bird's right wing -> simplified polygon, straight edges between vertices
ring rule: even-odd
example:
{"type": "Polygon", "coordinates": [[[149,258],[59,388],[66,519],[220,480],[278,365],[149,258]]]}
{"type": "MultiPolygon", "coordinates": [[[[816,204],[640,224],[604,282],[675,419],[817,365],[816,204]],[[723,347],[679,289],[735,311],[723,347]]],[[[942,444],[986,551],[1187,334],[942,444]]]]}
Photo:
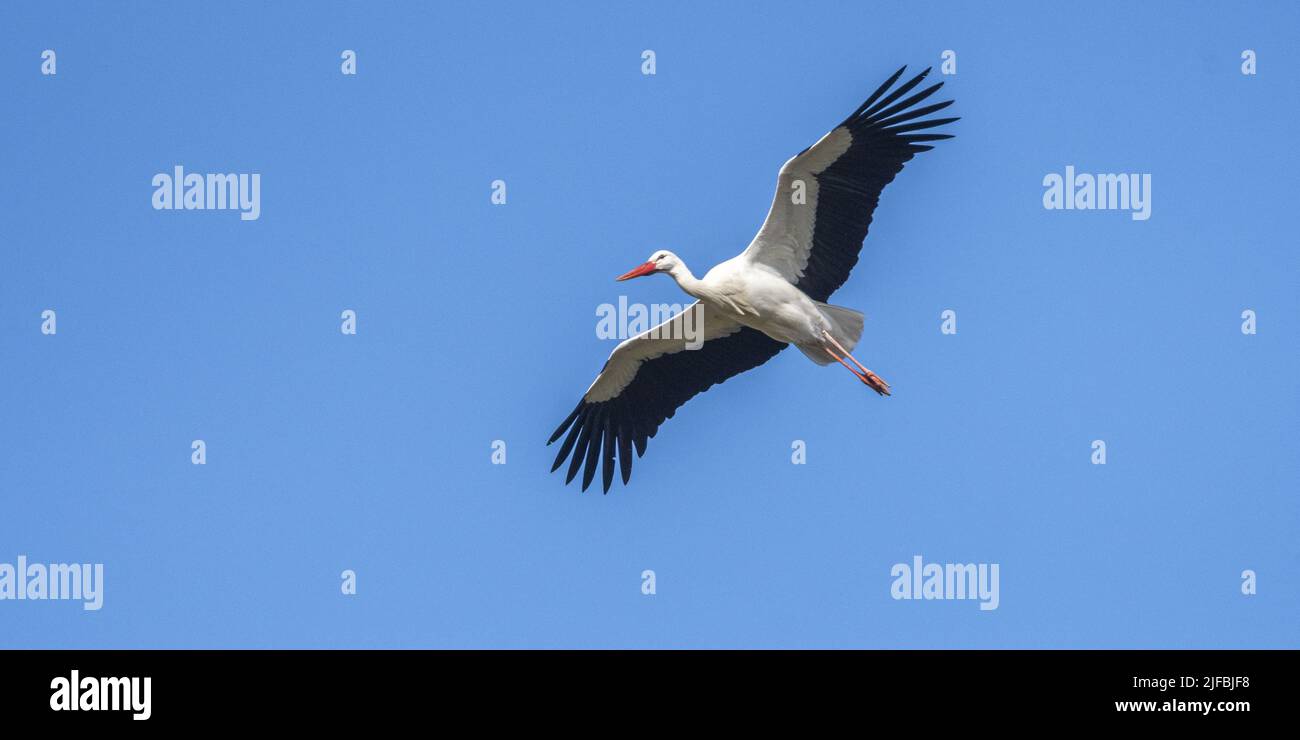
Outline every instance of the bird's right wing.
{"type": "Polygon", "coordinates": [[[741,325],[697,302],[684,311],[649,331],[620,343],[576,407],[554,432],[547,444],[555,442],[567,432],[551,471],[555,471],[572,455],[565,483],[571,482],[585,461],[582,489],[588,488],[598,467],[602,468],[603,489],[607,493],[612,483],[616,449],[623,483],[630,480],[633,445],[638,456],[644,454],[648,438],[653,437],[659,426],[692,397],[737,374],[761,365],[787,346],[758,331],[741,325]]]}

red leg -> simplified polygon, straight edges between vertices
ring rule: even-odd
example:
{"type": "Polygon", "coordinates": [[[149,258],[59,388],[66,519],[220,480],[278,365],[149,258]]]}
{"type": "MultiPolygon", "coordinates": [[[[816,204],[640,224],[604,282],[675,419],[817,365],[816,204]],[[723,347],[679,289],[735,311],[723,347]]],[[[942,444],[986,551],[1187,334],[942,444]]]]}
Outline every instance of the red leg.
{"type": "Polygon", "coordinates": [[[838,354],[828,348],[823,348],[833,357],[852,372],[864,383],[881,395],[890,396],[890,385],[863,365],[838,343],[829,332],[823,331],[823,335],[837,348],[847,356],[862,371],[860,372],[849,366],[838,354]]]}

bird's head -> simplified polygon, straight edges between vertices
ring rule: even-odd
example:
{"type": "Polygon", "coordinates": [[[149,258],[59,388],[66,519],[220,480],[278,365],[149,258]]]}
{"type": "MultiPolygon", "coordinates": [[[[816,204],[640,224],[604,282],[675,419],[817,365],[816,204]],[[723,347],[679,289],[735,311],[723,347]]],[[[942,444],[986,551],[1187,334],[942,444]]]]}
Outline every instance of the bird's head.
{"type": "Polygon", "coordinates": [[[617,281],[622,281],[659,272],[665,272],[670,273],[682,263],[675,254],[667,250],[658,250],[651,255],[645,263],[616,278],[617,281]]]}

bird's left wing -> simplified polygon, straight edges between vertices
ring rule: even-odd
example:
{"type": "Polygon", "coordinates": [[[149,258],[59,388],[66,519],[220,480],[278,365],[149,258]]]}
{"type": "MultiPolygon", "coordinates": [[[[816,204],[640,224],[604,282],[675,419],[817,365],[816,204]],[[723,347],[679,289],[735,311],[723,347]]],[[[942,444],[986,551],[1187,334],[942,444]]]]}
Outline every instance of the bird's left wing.
{"type": "Polygon", "coordinates": [[[947,139],[950,135],[915,132],[959,120],[955,118],[916,120],[949,106],[953,100],[912,108],[943,86],[940,82],[899,101],[926,77],[928,70],[887,93],[903,73],[905,66],[888,79],[847,119],[812,146],[790,159],[780,170],[777,189],[767,219],[743,255],[752,262],[773,269],[816,301],[826,301],[847,279],[856,262],[881,192],[915,154],[933,148],[925,142],[947,139]]]}
{"type": "Polygon", "coordinates": [[[638,456],[643,455],[649,438],[654,436],[659,426],[690,398],[737,374],[762,364],[787,346],[758,331],[739,324],[697,302],[680,314],[640,335],[619,343],[578,405],[550,437],[548,445],[565,436],[553,466],[552,473],[572,456],[565,483],[572,481],[580,468],[584,468],[582,488],[585,492],[600,467],[604,491],[608,492],[613,479],[616,450],[623,483],[630,481],[633,446],[638,456]]]}

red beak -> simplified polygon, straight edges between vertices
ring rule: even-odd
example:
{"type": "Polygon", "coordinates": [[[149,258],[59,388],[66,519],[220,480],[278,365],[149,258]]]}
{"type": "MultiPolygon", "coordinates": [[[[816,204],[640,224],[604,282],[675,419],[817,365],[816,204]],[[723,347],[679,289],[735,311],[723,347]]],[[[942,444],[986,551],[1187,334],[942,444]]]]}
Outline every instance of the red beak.
{"type": "Polygon", "coordinates": [[[642,265],[637,267],[630,271],[616,278],[617,281],[622,281],[650,274],[656,271],[657,265],[653,262],[647,262],[642,265]]]}

